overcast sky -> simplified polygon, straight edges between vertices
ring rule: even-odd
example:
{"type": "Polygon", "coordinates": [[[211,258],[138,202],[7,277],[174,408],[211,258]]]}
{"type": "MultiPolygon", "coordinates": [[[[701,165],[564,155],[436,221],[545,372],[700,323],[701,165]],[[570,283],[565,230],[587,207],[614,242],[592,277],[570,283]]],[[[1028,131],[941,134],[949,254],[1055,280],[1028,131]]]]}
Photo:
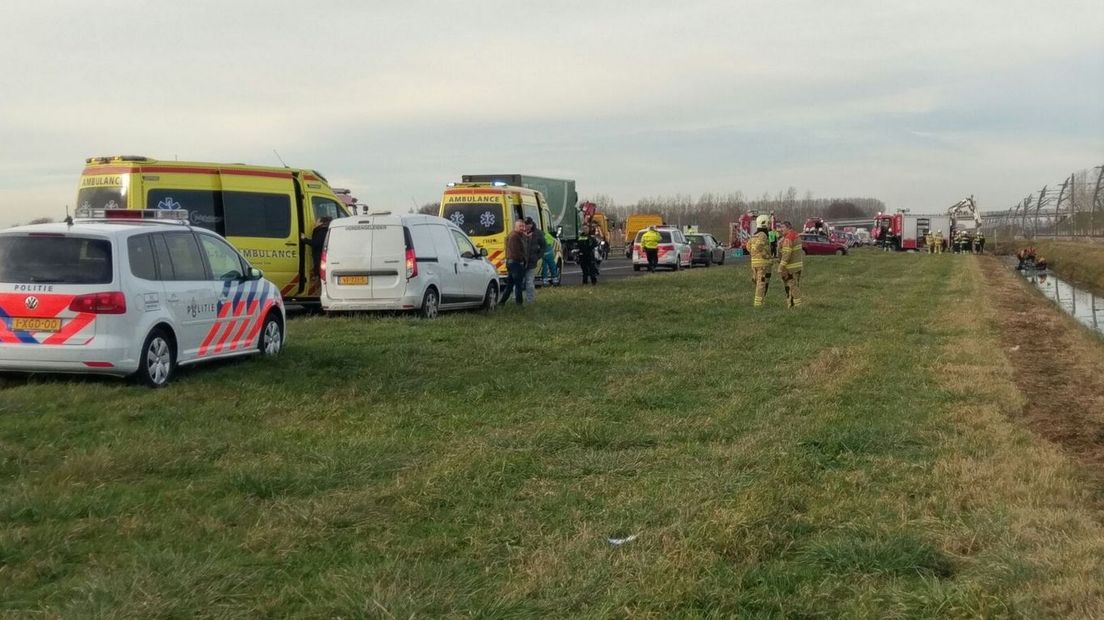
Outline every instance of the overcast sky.
{"type": "Polygon", "coordinates": [[[818,196],[873,196],[896,208],[939,211],[972,192],[984,209],[1000,209],[1078,169],[1104,164],[1104,3],[1099,0],[752,1],[528,0],[277,2],[5,1],[0,47],[6,66],[0,74],[0,226],[62,212],[72,199],[85,156],[137,153],[155,158],[278,165],[273,148],[292,166],[315,168],[371,205],[404,208],[438,199],[444,185],[464,173],[513,172],[575,178],[582,198],[602,193],[623,204],[648,196],[743,191],[749,198],[795,186],[818,196]]]}

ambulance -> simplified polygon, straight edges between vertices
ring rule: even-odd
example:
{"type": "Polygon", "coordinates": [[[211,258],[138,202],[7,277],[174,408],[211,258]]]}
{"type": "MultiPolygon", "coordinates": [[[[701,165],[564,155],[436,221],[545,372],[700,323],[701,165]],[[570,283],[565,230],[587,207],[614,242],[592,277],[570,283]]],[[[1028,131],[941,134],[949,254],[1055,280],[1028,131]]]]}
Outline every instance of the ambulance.
{"type": "MultiPolygon", "coordinates": [[[[549,231],[555,235],[557,231],[551,230],[552,222],[549,208],[542,194],[538,191],[526,188],[507,185],[501,182],[475,182],[471,183],[450,183],[444,192],[440,206],[439,215],[455,224],[480,248],[487,251],[489,260],[495,267],[502,281],[506,278],[505,240],[508,234],[512,231],[516,221],[531,217],[541,231],[549,231]]],[[[564,261],[561,242],[556,238],[554,249],[557,271],[561,276],[564,261]]],[[[537,273],[539,277],[543,265],[537,265],[537,273]]],[[[558,280],[549,284],[559,284],[558,280]]]]}
{"type": "Polygon", "coordinates": [[[206,228],[226,238],[250,263],[263,271],[279,288],[285,300],[317,303],[320,293],[320,283],[311,279],[312,260],[309,247],[301,242],[301,233],[310,236],[316,220],[321,217],[340,218],[349,215],[345,201],[338,197],[321,174],[312,170],[232,164],[162,161],[140,156],[89,157],[80,178],[76,204],[79,209],[142,209],[187,210],[192,226],[206,228]]]}

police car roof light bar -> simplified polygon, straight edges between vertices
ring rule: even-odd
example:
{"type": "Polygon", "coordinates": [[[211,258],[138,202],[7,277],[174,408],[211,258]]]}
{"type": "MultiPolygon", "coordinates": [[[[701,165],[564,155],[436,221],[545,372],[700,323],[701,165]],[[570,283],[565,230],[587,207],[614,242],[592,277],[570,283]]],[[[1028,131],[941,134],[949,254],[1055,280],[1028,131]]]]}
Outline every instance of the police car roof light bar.
{"type": "Polygon", "coordinates": [[[135,220],[154,220],[187,224],[189,220],[188,211],[183,209],[168,210],[164,209],[117,209],[95,208],[77,208],[75,214],[75,219],[85,219],[108,220],[118,219],[135,220]]]}

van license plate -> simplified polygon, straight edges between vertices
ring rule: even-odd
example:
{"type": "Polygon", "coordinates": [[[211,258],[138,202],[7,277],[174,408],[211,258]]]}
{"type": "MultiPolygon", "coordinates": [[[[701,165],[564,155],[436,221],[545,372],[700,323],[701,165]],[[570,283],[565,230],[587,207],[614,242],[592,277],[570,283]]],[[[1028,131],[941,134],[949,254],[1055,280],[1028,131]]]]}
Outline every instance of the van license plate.
{"type": "Polygon", "coordinates": [[[56,332],[60,331],[61,325],[61,319],[57,318],[14,318],[12,324],[12,331],[43,332],[56,332]]]}
{"type": "Polygon", "coordinates": [[[368,276],[364,275],[362,276],[338,276],[338,285],[367,285],[369,280],[368,276]]]}

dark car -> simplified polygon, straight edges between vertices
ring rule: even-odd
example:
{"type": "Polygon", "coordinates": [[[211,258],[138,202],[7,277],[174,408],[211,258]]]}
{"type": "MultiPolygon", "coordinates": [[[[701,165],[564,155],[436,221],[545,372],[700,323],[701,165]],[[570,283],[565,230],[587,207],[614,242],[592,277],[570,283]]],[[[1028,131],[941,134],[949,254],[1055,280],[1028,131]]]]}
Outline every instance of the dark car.
{"type": "Polygon", "coordinates": [[[806,255],[845,255],[849,252],[844,244],[832,241],[827,236],[813,233],[806,233],[800,235],[803,250],[806,255]]]}
{"type": "Polygon", "coordinates": [[[709,234],[695,233],[691,233],[687,235],[687,240],[691,247],[691,265],[698,264],[702,264],[707,267],[714,263],[720,264],[724,264],[725,260],[725,247],[709,234]]]}

